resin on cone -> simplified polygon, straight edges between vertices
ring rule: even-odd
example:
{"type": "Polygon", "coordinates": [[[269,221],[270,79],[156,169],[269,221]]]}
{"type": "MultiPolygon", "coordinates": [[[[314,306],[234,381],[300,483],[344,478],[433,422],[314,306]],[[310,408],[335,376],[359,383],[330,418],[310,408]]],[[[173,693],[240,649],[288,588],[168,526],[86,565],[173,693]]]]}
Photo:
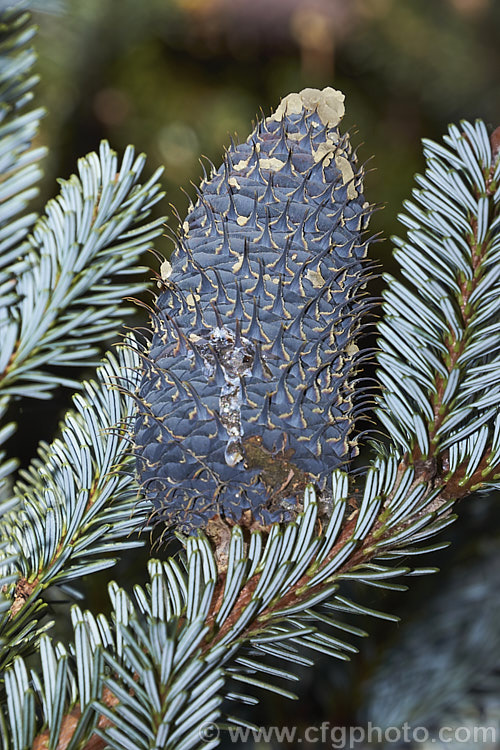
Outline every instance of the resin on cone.
{"type": "Polygon", "coordinates": [[[158,521],[187,535],[201,529],[216,538],[221,527],[238,523],[253,529],[292,519],[301,509],[305,485],[315,483],[327,515],[331,471],[347,464],[357,451],[354,436],[353,384],[360,355],[356,342],[367,305],[365,296],[367,241],[363,235],[372,209],[362,195],[362,170],[358,170],[348,135],[341,135],[338,127],[344,113],[344,95],[332,88],[310,89],[285,97],[273,115],[261,120],[244,144],[230,146],[221,167],[201,183],[197,200],[182,225],[173,257],[162,265],[164,290],[158,297],[152,318],[153,338],[144,359],[144,371],[138,395],[140,405],[134,431],[138,475],[158,521]]]}

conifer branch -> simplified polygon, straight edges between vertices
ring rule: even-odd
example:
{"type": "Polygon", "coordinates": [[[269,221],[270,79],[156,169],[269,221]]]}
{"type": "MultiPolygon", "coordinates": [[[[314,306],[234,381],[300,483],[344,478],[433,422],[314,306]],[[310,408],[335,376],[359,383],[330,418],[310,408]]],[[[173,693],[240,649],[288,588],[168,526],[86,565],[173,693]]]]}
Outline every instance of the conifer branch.
{"type": "MultiPolygon", "coordinates": [[[[17,302],[16,280],[26,266],[25,256],[30,247],[25,238],[37,217],[34,212],[26,212],[29,203],[38,193],[37,183],[42,175],[38,163],[45,153],[45,148],[31,148],[43,113],[41,108],[33,109],[31,105],[33,94],[32,90],[39,78],[31,72],[36,56],[31,44],[36,29],[30,25],[30,16],[18,7],[0,10],[0,247],[0,332],[9,319],[9,308],[17,302]]],[[[5,452],[0,450],[0,498],[6,494],[4,478],[10,474],[17,464],[13,459],[7,460],[5,452]]],[[[8,439],[15,429],[13,423],[0,428],[0,446],[8,439]]],[[[10,400],[7,395],[0,395],[0,422],[2,422],[10,400]]]]}
{"type": "Polygon", "coordinates": [[[29,639],[22,629],[26,623],[36,621],[44,611],[43,592],[50,586],[63,587],[75,579],[113,565],[117,558],[108,556],[137,546],[142,543],[129,535],[146,522],[147,508],[137,502],[137,488],[128,468],[130,464],[129,441],[126,425],[134,410],[133,398],[117,390],[126,382],[128,387],[137,379],[137,357],[131,348],[120,349],[119,360],[109,354],[103,366],[98,370],[96,382],[90,381],[83,384],[83,394],[74,395],[75,411],[67,412],[60,436],[50,446],[41,444],[38,459],[34,460],[28,470],[20,472],[20,477],[14,487],[13,508],[4,513],[0,530],[6,557],[2,562],[2,570],[16,582],[7,587],[9,609],[0,620],[0,638],[4,639],[4,658],[10,663],[15,654],[24,652],[38,632],[35,627],[29,639]]]}
{"type": "Polygon", "coordinates": [[[98,344],[118,328],[123,317],[130,310],[123,307],[123,297],[138,291],[143,286],[120,282],[120,276],[137,273],[137,259],[161,232],[162,218],[144,224],[152,207],[162,196],[158,182],[159,169],[142,187],[138,181],[145,162],[144,154],[136,158],[132,147],[128,147],[120,164],[107,143],[102,141],[99,151],[79,160],[78,175],[61,181],[61,194],[47,204],[45,216],[38,221],[30,238],[29,267],[19,278],[16,289],[21,301],[11,309],[2,331],[4,343],[0,360],[0,393],[11,396],[32,396],[47,399],[56,384],[79,386],[78,382],[66,379],[44,369],[49,366],[79,366],[94,362],[98,344]]]}
{"type": "MultiPolygon", "coordinates": [[[[7,541],[3,540],[0,543],[0,615],[11,607],[11,602],[6,595],[9,586],[15,582],[16,578],[15,574],[9,574],[7,569],[13,567],[16,562],[16,557],[8,555],[7,548],[7,541]]],[[[0,518],[2,518],[17,507],[17,500],[12,498],[9,502],[5,500],[0,502],[0,518]]]]}
{"type": "Polygon", "coordinates": [[[447,477],[447,496],[460,497],[485,485],[494,486],[500,476],[498,446],[500,382],[500,320],[497,301],[500,293],[500,161],[498,151],[488,137],[484,123],[477,121],[475,125],[464,121],[460,127],[450,126],[445,146],[424,140],[427,169],[424,177],[416,177],[420,188],[412,191],[416,202],[406,202],[407,215],[399,217],[408,228],[407,241],[396,238],[397,248],[395,255],[408,282],[407,287],[387,274],[388,289],[385,295],[385,319],[380,325],[380,379],[385,389],[379,401],[379,417],[412,461],[432,460],[447,477]]]}
{"type": "MultiPolygon", "coordinates": [[[[332,89],[309,89],[287,96],[274,114],[260,122],[249,140],[230,149],[222,168],[211,173],[185,222],[155,315],[153,343],[141,361],[132,347],[108,357],[95,382],[85,383],[65,421],[61,434],[17,480],[12,500],[0,502],[0,663],[6,700],[0,709],[0,734],[5,750],[53,748],[60,750],[216,748],[219,739],[202,735],[204,724],[221,720],[222,698],[254,702],[233,686],[243,682],[294,698],[280,681],[295,679],[291,667],[307,648],[345,660],[355,649],[349,637],[363,632],[334,620],[337,611],[394,618],[347,599],[340,588],[345,579],[391,589],[403,587],[393,579],[432,572],[407,562],[430,548],[427,541],[452,522],[454,501],[475,490],[497,485],[500,477],[500,322],[498,313],[500,241],[500,163],[496,141],[490,142],[482,122],[451,127],[444,146],[426,141],[427,172],[407,209],[408,241],[398,240],[396,255],[409,286],[389,277],[381,332],[379,415],[393,439],[387,448],[380,446],[362,481],[343,470],[356,451],[354,377],[362,357],[355,343],[367,308],[364,230],[372,208],[362,196],[362,177],[348,137],[339,133],[345,97],[332,89]],[[150,562],[150,587],[135,589],[133,597],[111,583],[112,619],[72,608],[74,643],[64,648],[44,633],[45,591],[114,564],[107,554],[137,545],[128,535],[147,520],[146,504],[137,505],[128,424],[132,420],[140,477],[158,517],[184,534],[185,551],[179,558],[150,562]],[[41,669],[29,669],[25,656],[38,647],[41,669]],[[269,654],[283,663],[283,670],[267,664],[269,654]]],[[[156,173],[144,186],[137,184],[144,160],[128,148],[120,165],[107,144],[79,162],[79,175],[61,183],[61,192],[25,239],[34,217],[9,222],[24,209],[38,175],[28,147],[40,112],[14,124],[12,174],[0,186],[6,190],[5,243],[4,307],[0,307],[0,413],[14,396],[48,397],[57,383],[72,384],[46,368],[89,362],[122,316],[121,298],[136,291],[114,279],[133,271],[139,255],[160,232],[160,221],[143,224],[160,196],[156,173]]],[[[31,87],[22,16],[14,14],[10,34],[15,86],[5,97],[7,116],[31,87]]]]}
{"type": "MultiPolygon", "coordinates": [[[[179,748],[199,747],[203,725],[220,715],[220,698],[229,692],[221,679],[223,674],[293,697],[275,678],[290,677],[289,666],[305,647],[345,659],[356,648],[324,630],[325,625],[341,630],[344,626],[316,608],[323,603],[331,610],[377,615],[393,620],[393,616],[372,612],[337,593],[340,581],[349,578],[391,588],[394,577],[430,572],[428,568],[393,567],[394,560],[427,551],[419,546],[452,520],[449,501],[440,501],[439,492],[410,469],[400,472],[395,456],[385,462],[378,460],[368,473],[363,493],[349,491],[347,474],[335,472],[333,515],[327,528],[318,533],[318,504],[312,487],[306,493],[303,512],[296,523],[273,527],[268,540],[255,531],[247,543],[239,526],[232,531],[227,570],[218,570],[215,553],[206,537],[190,537],[187,544],[185,567],[174,559],[150,565],[151,588],[146,592],[136,587],[135,606],[123,591],[112,585],[110,590],[117,624],[113,636],[101,616],[91,631],[102,635],[103,656],[107,669],[93,705],[95,726],[102,716],[108,721],[95,730],[104,741],[91,740],[90,723],[87,748],[109,747],[179,748]],[[270,670],[265,666],[268,653],[285,662],[282,670],[270,670]],[[140,625],[140,616],[146,617],[146,626],[140,625]],[[207,683],[214,689],[206,694],[207,683]]],[[[60,749],[70,746],[74,732],[80,732],[85,711],[72,705],[61,727],[69,744],[59,744],[60,749]]],[[[39,734],[36,747],[43,747],[48,734],[39,734]]],[[[344,630],[357,633],[350,625],[344,630]]]]}
{"type": "MultiPolygon", "coordinates": [[[[137,272],[137,260],[161,231],[162,218],[145,224],[152,207],[162,196],[157,180],[160,169],[142,186],[138,183],[145,159],[143,155],[135,158],[131,146],[126,150],[121,165],[107,143],[102,143],[99,154],[90,154],[79,162],[79,175],[62,182],[59,198],[48,202],[45,216],[37,220],[31,235],[27,236],[37,218],[35,214],[22,213],[37,191],[34,186],[41,174],[38,163],[46,149],[31,149],[43,109],[29,110],[33,87],[38,80],[31,71],[36,56],[29,44],[36,30],[29,26],[30,15],[17,7],[0,9],[0,168],[2,175],[0,182],[0,334],[2,341],[0,360],[0,419],[4,416],[12,397],[26,396],[48,398],[59,383],[79,389],[80,382],[57,375],[52,366],[96,364],[97,345],[117,330],[129,309],[123,306],[122,299],[144,287],[140,284],[131,285],[128,276],[137,272]]],[[[6,460],[3,451],[0,455],[0,496],[7,496],[5,479],[17,465],[14,459],[6,460]]],[[[0,429],[0,446],[14,432],[15,424],[9,424],[0,429]]]]}
{"type": "MultiPolygon", "coordinates": [[[[300,653],[305,647],[345,659],[354,647],[323,630],[324,625],[340,627],[323,609],[368,614],[368,609],[344,598],[337,588],[343,579],[351,579],[394,589],[393,577],[432,572],[427,568],[406,567],[411,556],[437,547],[421,546],[452,521],[453,501],[479,488],[491,486],[496,480],[499,449],[496,378],[496,346],[484,353],[487,333],[497,336],[498,316],[492,302],[496,294],[493,261],[498,251],[498,165],[491,165],[492,153],[485,146],[483,126],[463,126],[466,144],[473,140],[478,165],[482,165],[487,195],[479,196],[475,208],[484,212],[484,199],[492,203],[488,214],[474,220],[471,208],[462,224],[463,240],[453,224],[453,241],[471,261],[469,286],[460,280],[457,253],[449,255],[451,228],[434,208],[436,185],[463,185],[464,174],[479,181],[479,170],[437,144],[425,144],[432,171],[419,196],[423,204],[434,207],[418,217],[432,226],[433,235],[426,243],[417,229],[411,235],[417,246],[397,254],[405,273],[415,278],[415,268],[425,268],[421,255],[422,245],[436,254],[430,270],[439,269],[444,285],[438,288],[430,276],[411,291],[390,278],[386,302],[386,322],[382,323],[381,379],[386,388],[380,400],[380,413],[401,445],[376,459],[367,473],[363,489],[351,483],[346,472],[334,471],[332,501],[328,524],[324,525],[313,488],[306,490],[303,511],[294,522],[272,525],[269,534],[255,530],[248,535],[235,525],[227,543],[214,549],[203,535],[186,539],[186,573],[172,559],[163,565],[162,582],[149,596],[136,590],[137,605],[149,623],[174,633],[176,644],[189,632],[191,670],[213,657],[212,667],[225,671],[226,683],[216,691],[237,700],[253,700],[231,690],[229,678],[245,681],[282,694],[293,695],[276,683],[276,677],[293,678],[286,665],[301,659],[300,653]],[[284,670],[269,669],[265,661],[268,653],[284,662],[284,670]],[[420,311],[425,323],[415,325],[408,301],[420,311]],[[447,157],[446,168],[436,164],[436,152],[447,157]],[[388,374],[390,367],[399,376],[400,388],[388,374]],[[472,417],[472,427],[465,421],[478,408],[479,420],[472,417]],[[162,615],[153,610],[153,602],[161,602],[162,615]],[[403,330],[411,348],[401,347],[403,330]],[[403,556],[406,566],[393,567],[403,556]],[[416,265],[405,271],[412,258],[416,265]]],[[[109,646],[104,657],[108,670],[103,682],[108,691],[93,703],[94,710],[111,723],[96,730],[103,744],[92,738],[86,747],[152,747],[160,741],[164,748],[177,747],[198,747],[203,720],[220,710],[217,701],[188,716],[176,711],[175,694],[166,689],[160,667],[169,652],[174,659],[175,647],[169,639],[159,651],[156,640],[141,639],[142,646],[126,669],[109,646]]],[[[130,647],[139,639],[136,625],[121,625],[117,632],[130,647]]],[[[462,146],[453,127],[450,131],[458,153],[462,146]]],[[[193,671],[188,685],[195,691],[198,685],[193,671]]]]}
{"type": "Polygon", "coordinates": [[[22,257],[29,246],[23,242],[37,215],[25,212],[30,201],[39,192],[35,185],[42,175],[38,163],[45,152],[45,148],[31,148],[43,113],[42,108],[32,109],[33,89],[39,78],[31,72],[37,56],[30,44],[36,30],[30,24],[30,16],[18,8],[0,9],[0,138],[2,145],[0,153],[0,314],[16,300],[15,278],[23,267],[22,257]]]}

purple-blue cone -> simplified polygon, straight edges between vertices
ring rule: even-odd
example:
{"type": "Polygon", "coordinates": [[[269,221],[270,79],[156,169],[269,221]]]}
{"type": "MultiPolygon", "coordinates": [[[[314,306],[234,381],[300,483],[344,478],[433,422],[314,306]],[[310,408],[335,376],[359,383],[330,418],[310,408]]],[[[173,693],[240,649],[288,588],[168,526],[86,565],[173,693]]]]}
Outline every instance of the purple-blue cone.
{"type": "Polygon", "coordinates": [[[348,135],[340,135],[338,126],[344,112],[343,95],[333,89],[308,89],[286,97],[273,115],[259,122],[245,143],[230,147],[220,168],[201,184],[197,201],[184,221],[172,259],[162,265],[164,291],[159,295],[152,321],[153,339],[145,357],[134,436],[139,479],[159,521],[185,534],[237,523],[257,528],[293,518],[301,509],[305,485],[313,481],[327,509],[331,471],[347,464],[357,451],[354,436],[354,379],[360,354],[356,343],[367,304],[365,299],[367,242],[364,233],[372,209],[362,195],[362,170],[358,170],[348,135]]]}

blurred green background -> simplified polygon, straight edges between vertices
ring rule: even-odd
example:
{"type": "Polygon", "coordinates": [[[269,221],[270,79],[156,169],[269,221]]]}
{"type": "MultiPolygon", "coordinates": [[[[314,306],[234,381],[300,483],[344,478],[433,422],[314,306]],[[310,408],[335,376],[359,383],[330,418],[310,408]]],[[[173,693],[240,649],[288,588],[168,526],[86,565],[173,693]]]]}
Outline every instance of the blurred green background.
{"type": "MultiPolygon", "coordinates": [[[[396,231],[395,217],[411,187],[414,171],[421,169],[420,138],[441,136],[449,122],[478,116],[494,127],[500,123],[500,5],[497,0],[141,0],[46,0],[39,4],[60,12],[40,14],[39,69],[43,79],[38,94],[48,108],[42,138],[52,149],[47,168],[46,197],[54,191],[54,177],[69,175],[78,156],[96,148],[100,138],[108,138],[115,149],[122,149],[130,142],[148,154],[151,168],[163,164],[168,198],[182,215],[188,203],[180,188],[194,195],[190,181],[198,182],[201,174],[199,158],[203,153],[217,164],[233,133],[245,139],[260,108],[267,114],[284,95],[307,86],[340,88],[346,95],[345,127],[357,132],[353,142],[363,144],[359,152],[362,162],[373,156],[366,192],[370,201],[386,205],[385,210],[373,218],[373,226],[387,237],[396,231]]],[[[386,256],[390,247],[376,247],[375,254],[386,256]]]]}
{"type": "MultiPolygon", "coordinates": [[[[283,96],[306,86],[339,88],[346,94],[346,124],[364,162],[371,158],[365,196],[385,209],[376,213],[370,227],[384,239],[399,231],[396,218],[404,198],[410,194],[414,172],[423,169],[420,140],[423,137],[440,138],[449,122],[482,117],[491,129],[500,124],[500,4],[498,0],[39,0],[35,15],[40,28],[38,69],[42,78],[37,94],[48,110],[40,139],[50,147],[41,199],[50,198],[57,190],[56,177],[67,177],[74,170],[77,157],[96,148],[103,137],[119,152],[130,142],[149,155],[149,171],[164,164],[166,195],[182,216],[203,172],[198,159],[203,153],[218,165],[225,147],[235,132],[244,140],[261,107],[266,114],[283,96]]],[[[324,721],[356,724],[360,716],[374,718],[366,708],[365,687],[389,653],[396,653],[405,626],[376,622],[357,623],[374,634],[351,667],[325,659],[315,670],[306,671],[299,703],[264,698],[261,706],[246,715],[258,724],[292,724],[292,719],[306,726],[324,721]]],[[[494,498],[480,498],[465,505],[462,518],[446,536],[457,541],[452,551],[441,552],[436,561],[449,572],[460,564],[470,567],[482,560],[491,576],[497,575],[497,565],[487,565],[498,527],[494,498]]],[[[425,630],[426,602],[437,596],[448,579],[446,573],[419,581],[408,594],[381,594],[374,589],[357,594],[366,605],[423,618],[422,652],[431,636],[425,630]]],[[[28,419],[42,413],[43,435],[24,433],[25,450],[31,454],[31,441],[46,435],[47,423],[56,420],[54,404],[22,406],[28,419]]],[[[105,581],[89,580],[88,595],[91,607],[106,609],[105,581]]],[[[144,578],[141,560],[127,561],[110,575],[144,578]]],[[[372,246],[372,256],[392,270],[388,238],[372,246]]],[[[496,644],[488,661],[492,671],[500,665],[496,644]]],[[[172,241],[165,237],[156,245],[161,252],[169,254],[172,241]]],[[[449,636],[460,665],[460,635],[449,636]]],[[[427,687],[421,683],[414,686],[415,702],[427,687]]]]}

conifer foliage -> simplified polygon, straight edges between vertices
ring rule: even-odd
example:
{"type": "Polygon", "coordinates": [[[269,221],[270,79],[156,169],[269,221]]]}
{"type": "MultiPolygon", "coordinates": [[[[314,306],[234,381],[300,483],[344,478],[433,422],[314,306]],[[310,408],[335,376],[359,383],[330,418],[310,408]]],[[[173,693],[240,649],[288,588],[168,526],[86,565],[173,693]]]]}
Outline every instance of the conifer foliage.
{"type": "MultiPolygon", "coordinates": [[[[365,294],[365,226],[371,210],[361,193],[362,176],[348,138],[339,131],[344,99],[340,92],[308,90],[286,97],[273,115],[261,121],[245,143],[230,148],[220,169],[213,168],[181,228],[172,261],[162,265],[163,288],[152,311],[152,341],[143,349],[132,335],[115,354],[107,354],[93,381],[83,382],[57,436],[10,485],[4,480],[0,505],[0,736],[5,750],[111,748],[216,748],[223,722],[239,723],[238,714],[222,716],[222,700],[256,702],[239,687],[250,684],[291,698],[296,664],[313,664],[308,655],[317,652],[348,659],[363,631],[342,621],[339,612],[397,619],[347,598],[341,584],[345,579],[388,588],[404,587],[393,579],[431,572],[417,563],[419,554],[444,544],[435,534],[453,521],[453,502],[477,490],[498,486],[500,474],[499,344],[500,164],[496,134],[490,138],[481,121],[451,126],[443,144],[424,142],[427,168],[402,219],[408,234],[395,242],[402,278],[388,278],[380,324],[378,414],[389,435],[373,446],[373,457],[363,474],[349,470],[356,449],[357,373],[363,355],[356,344],[372,301],[365,294]],[[73,640],[62,645],[51,637],[46,592],[57,587],[70,597],[77,578],[114,564],[116,554],[139,543],[131,533],[153,518],[182,540],[183,553],[149,563],[149,583],[129,594],[115,582],[109,585],[110,617],[71,607],[73,640]]],[[[124,309],[120,299],[135,290],[120,280],[162,229],[147,216],[161,195],[156,176],[138,183],[144,160],[129,147],[120,162],[107,144],[85,158],[40,218],[25,212],[39,176],[39,152],[31,147],[41,111],[28,109],[33,80],[30,19],[18,6],[0,11],[0,129],[4,175],[0,184],[1,328],[0,398],[3,408],[21,397],[49,398],[57,386],[73,384],[57,374],[58,366],[94,363],[99,343],[117,330],[124,309]]],[[[16,465],[5,460],[4,478],[16,465]]]]}

